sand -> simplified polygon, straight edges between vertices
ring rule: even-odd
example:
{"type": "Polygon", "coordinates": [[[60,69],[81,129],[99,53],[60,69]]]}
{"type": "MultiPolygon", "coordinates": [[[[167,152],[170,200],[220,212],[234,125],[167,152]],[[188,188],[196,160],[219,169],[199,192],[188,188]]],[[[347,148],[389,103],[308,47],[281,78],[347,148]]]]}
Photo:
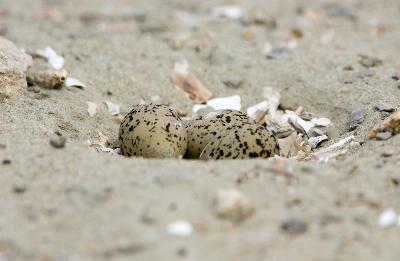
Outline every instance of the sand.
{"type": "Polygon", "coordinates": [[[377,222],[379,215],[389,207],[400,213],[400,134],[385,141],[372,141],[367,139],[368,132],[380,121],[380,113],[373,110],[373,105],[382,101],[400,106],[400,83],[389,76],[400,67],[400,6],[396,0],[374,1],[344,1],[336,6],[327,1],[184,1],[142,0],[108,1],[40,1],[0,1],[1,35],[29,51],[50,46],[65,58],[67,73],[88,85],[84,90],[72,87],[53,90],[27,91],[0,104],[0,260],[398,260],[400,255],[399,225],[382,229],[377,222]],[[110,101],[120,105],[123,114],[142,99],[149,101],[156,95],[173,106],[192,106],[191,101],[171,85],[170,75],[174,62],[182,58],[188,59],[191,69],[217,97],[240,94],[244,108],[259,102],[262,88],[270,85],[282,94],[281,104],[287,108],[302,106],[308,111],[330,119],[334,124],[325,147],[352,134],[360,145],[354,146],[344,155],[327,163],[267,160],[220,161],[152,160],[99,153],[88,148],[87,140],[96,138],[98,130],[107,136],[112,142],[116,141],[119,125],[102,103],[110,101]],[[240,224],[218,218],[212,208],[213,195],[220,189],[237,189],[253,200],[255,213],[240,224]],[[276,28],[228,19],[210,19],[210,9],[220,4],[238,4],[249,14],[248,22],[258,10],[278,23],[276,28]],[[276,47],[295,39],[299,45],[279,59],[267,59],[261,54],[266,41],[276,47]],[[346,77],[366,72],[366,68],[359,63],[360,54],[381,58],[382,64],[368,69],[375,73],[368,77],[357,77],[350,83],[344,84],[346,77]],[[194,229],[190,236],[167,235],[166,227],[177,219],[190,222],[194,229]],[[348,132],[349,113],[360,107],[366,108],[366,119],[356,130],[348,132]],[[200,17],[197,27],[188,27],[173,18],[176,10],[183,10],[200,17]],[[301,220],[306,226],[306,230],[291,234],[282,230],[282,223],[290,219],[301,220]],[[48,141],[56,131],[67,137],[65,148],[55,150],[48,141]],[[239,75],[244,82],[239,88],[226,87],[221,79],[230,74],[239,75]],[[180,49],[170,43],[182,33],[190,33],[191,37],[180,49]],[[95,117],[88,117],[86,101],[99,104],[95,117]],[[300,28],[304,34],[302,38],[294,39],[290,32],[294,28],[300,28]],[[242,32],[249,27],[255,35],[253,39],[245,39],[242,32]],[[334,31],[334,38],[321,44],[321,36],[329,37],[329,29],[334,31]],[[196,51],[198,43],[206,46],[196,51]]]}

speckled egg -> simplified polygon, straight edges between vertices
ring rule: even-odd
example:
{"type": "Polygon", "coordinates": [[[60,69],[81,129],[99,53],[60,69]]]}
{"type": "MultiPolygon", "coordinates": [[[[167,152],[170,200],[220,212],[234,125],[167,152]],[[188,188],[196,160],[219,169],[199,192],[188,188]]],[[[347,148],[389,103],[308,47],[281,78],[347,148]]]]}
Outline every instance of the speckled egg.
{"type": "Polygon", "coordinates": [[[136,105],[125,117],[120,125],[119,134],[119,140],[122,154],[126,156],[141,156],[147,158],[177,158],[185,154],[187,143],[187,136],[185,127],[181,119],[175,111],[164,105],[147,104],[143,105],[136,105]]]}
{"type": "Polygon", "coordinates": [[[223,133],[219,133],[211,142],[207,144],[201,154],[200,159],[204,160],[213,159],[217,160],[220,159],[237,159],[260,158],[267,158],[275,155],[279,155],[279,146],[274,135],[262,126],[255,124],[250,125],[239,125],[233,126],[223,133]]]}
{"type": "Polygon", "coordinates": [[[201,115],[196,117],[188,123],[186,128],[188,140],[187,145],[187,149],[185,157],[189,159],[194,159],[198,158],[206,145],[211,141],[218,135],[226,131],[230,127],[236,125],[246,125],[253,124],[253,120],[244,113],[239,111],[231,110],[218,110],[207,114],[202,116],[201,115]]]}

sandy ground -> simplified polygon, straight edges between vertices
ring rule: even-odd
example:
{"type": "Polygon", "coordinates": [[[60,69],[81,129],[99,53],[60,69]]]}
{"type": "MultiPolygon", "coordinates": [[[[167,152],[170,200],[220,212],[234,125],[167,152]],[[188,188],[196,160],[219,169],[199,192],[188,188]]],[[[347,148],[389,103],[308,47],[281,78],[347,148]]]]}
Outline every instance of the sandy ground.
{"type": "Polygon", "coordinates": [[[87,89],[67,88],[56,90],[27,91],[0,104],[0,215],[0,260],[308,260],[400,260],[400,225],[382,229],[377,223],[378,217],[386,208],[393,208],[400,214],[400,134],[386,141],[368,141],[367,135],[371,128],[380,121],[380,113],[373,110],[373,105],[382,101],[400,106],[400,83],[389,76],[400,67],[400,6],[397,0],[371,1],[342,1],[338,3],[323,1],[238,1],[128,0],[120,1],[0,0],[0,29],[3,36],[29,51],[50,46],[65,57],[68,74],[86,83],[87,89]],[[205,162],[181,160],[150,160],[97,153],[87,148],[86,140],[95,138],[99,130],[112,140],[116,140],[119,125],[101,103],[107,100],[119,104],[125,113],[142,98],[148,102],[155,94],[174,106],[192,106],[191,101],[171,85],[170,74],[174,62],[183,57],[188,60],[193,71],[216,96],[241,95],[243,108],[259,102],[261,87],[270,86],[280,91],[283,105],[288,108],[303,106],[306,110],[331,119],[334,125],[328,145],[352,134],[361,145],[350,149],[347,154],[327,163],[311,163],[294,161],[257,160],[205,162]],[[240,224],[218,218],[211,208],[213,196],[219,189],[239,189],[254,202],[255,214],[240,224]],[[211,7],[223,4],[239,4],[249,15],[249,25],[228,19],[209,19],[211,7]],[[299,45],[280,59],[271,60],[262,55],[264,44],[269,41],[273,46],[292,40],[291,31],[295,27],[300,28],[304,35],[296,40],[299,45]],[[345,78],[366,71],[359,61],[359,53],[383,60],[382,65],[369,69],[375,73],[368,77],[357,77],[350,83],[343,83],[345,78]],[[186,220],[193,224],[194,230],[190,236],[182,237],[166,234],[166,226],[177,220],[186,220]],[[348,132],[349,114],[359,107],[366,108],[366,120],[354,131],[348,132]],[[201,17],[197,27],[187,27],[173,16],[178,9],[201,17]],[[302,220],[307,229],[296,234],[282,231],[282,223],[289,219],[302,220]],[[56,130],[68,138],[65,148],[56,149],[49,145],[49,139],[56,130]],[[221,79],[228,74],[240,75],[244,83],[237,89],[226,87],[221,79]],[[250,23],[253,12],[261,12],[270,20],[275,18],[276,26],[250,23]],[[190,32],[192,37],[180,48],[172,48],[171,41],[181,34],[190,32]],[[92,119],[87,113],[87,100],[99,104],[98,112],[92,119]],[[320,40],[329,29],[334,31],[334,38],[324,44],[320,40]],[[254,39],[245,39],[242,32],[248,28],[254,33],[254,39]],[[195,47],[200,41],[206,46],[198,52],[195,47]],[[288,173],[294,176],[285,177],[279,173],[288,173]]]}

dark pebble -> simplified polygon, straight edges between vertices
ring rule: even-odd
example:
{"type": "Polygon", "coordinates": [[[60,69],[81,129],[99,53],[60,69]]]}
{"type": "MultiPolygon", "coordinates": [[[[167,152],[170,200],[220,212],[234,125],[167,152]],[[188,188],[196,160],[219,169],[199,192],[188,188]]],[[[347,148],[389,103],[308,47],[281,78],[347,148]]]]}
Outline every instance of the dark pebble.
{"type": "Polygon", "coordinates": [[[374,104],[374,109],[380,111],[388,112],[392,112],[396,109],[394,105],[386,103],[379,103],[375,105],[374,104]]]}
{"type": "Polygon", "coordinates": [[[233,88],[237,88],[241,86],[242,82],[242,80],[240,76],[236,75],[227,75],[222,78],[222,82],[228,87],[233,88]]]}
{"type": "Polygon", "coordinates": [[[57,149],[62,148],[65,146],[66,142],[66,138],[63,136],[56,136],[50,139],[50,145],[57,149]]]}
{"type": "Polygon", "coordinates": [[[381,65],[383,63],[381,59],[374,57],[369,56],[367,55],[359,54],[360,59],[359,62],[362,66],[369,68],[370,67],[375,67],[381,65]]]}
{"type": "Polygon", "coordinates": [[[357,126],[363,122],[365,118],[365,112],[364,108],[358,108],[358,109],[352,112],[350,116],[349,123],[349,128],[350,130],[354,130],[357,126]]]}
{"type": "Polygon", "coordinates": [[[9,159],[4,159],[2,162],[3,165],[10,165],[11,164],[11,160],[9,159]]]}
{"type": "Polygon", "coordinates": [[[21,194],[26,192],[27,191],[27,187],[24,185],[15,185],[13,188],[14,193],[21,194]]]}
{"type": "Polygon", "coordinates": [[[297,235],[305,233],[308,229],[308,225],[304,222],[303,221],[296,218],[290,218],[282,223],[281,226],[281,230],[286,233],[292,235],[297,235]]]}
{"type": "Polygon", "coordinates": [[[392,79],[397,81],[398,80],[400,79],[400,71],[395,71],[391,76],[392,79]]]}

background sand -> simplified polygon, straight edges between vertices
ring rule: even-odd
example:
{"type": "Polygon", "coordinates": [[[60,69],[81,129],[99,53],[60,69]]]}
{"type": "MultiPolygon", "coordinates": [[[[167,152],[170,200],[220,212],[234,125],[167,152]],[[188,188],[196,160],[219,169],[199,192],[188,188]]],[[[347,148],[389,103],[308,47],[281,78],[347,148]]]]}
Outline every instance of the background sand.
{"type": "Polygon", "coordinates": [[[373,1],[342,1],[336,7],[327,1],[185,1],[141,0],[109,1],[79,0],[64,1],[0,0],[0,33],[21,47],[31,50],[50,46],[65,57],[68,74],[86,83],[87,89],[65,88],[58,90],[42,90],[38,93],[28,91],[0,105],[0,161],[10,160],[12,164],[0,164],[0,260],[399,260],[400,226],[383,229],[377,225],[377,218],[385,208],[392,207],[400,212],[400,134],[386,141],[368,141],[366,137],[371,128],[380,121],[380,115],[371,108],[378,102],[400,103],[400,82],[389,78],[393,71],[400,68],[400,5],[397,0],[373,1]],[[180,160],[149,160],[108,155],[88,150],[86,140],[95,138],[99,130],[113,141],[117,138],[118,124],[101,103],[108,100],[120,105],[125,113],[142,98],[146,101],[156,95],[175,106],[192,106],[190,100],[171,86],[170,75],[174,62],[183,57],[189,61],[191,69],[216,96],[241,95],[243,108],[260,102],[261,87],[272,86],[281,92],[283,105],[289,108],[303,106],[306,110],[331,119],[335,125],[329,144],[349,135],[347,125],[350,112],[363,105],[367,112],[366,119],[353,133],[362,146],[352,149],[338,160],[323,164],[288,161],[279,163],[268,160],[259,160],[204,162],[180,160]],[[211,207],[212,198],[217,189],[236,188],[251,198],[256,206],[254,215],[239,225],[215,217],[211,207]],[[270,29],[265,25],[248,24],[255,36],[253,40],[245,40],[242,33],[246,26],[239,22],[226,19],[209,19],[211,7],[227,3],[241,5],[250,15],[257,10],[277,21],[277,29],[270,29]],[[298,46],[282,59],[268,60],[261,53],[266,41],[276,46],[291,39],[290,30],[298,26],[305,35],[298,40],[298,46]],[[351,84],[344,84],[342,79],[366,69],[359,64],[359,53],[382,59],[383,65],[370,69],[376,73],[372,77],[358,78],[351,84]],[[166,225],[176,220],[188,220],[196,228],[191,236],[181,238],[165,234],[166,225]],[[307,231],[299,235],[289,235],[281,230],[281,223],[289,218],[299,218],[308,224],[307,231]],[[189,28],[173,18],[176,10],[183,10],[201,17],[198,27],[189,28]],[[65,148],[55,149],[49,145],[49,138],[56,130],[69,138],[65,148]],[[241,75],[243,85],[235,90],[225,86],[221,79],[228,74],[241,75]],[[193,35],[181,49],[171,48],[171,40],[185,31],[193,35]],[[100,104],[97,114],[92,118],[87,115],[87,100],[100,104]],[[330,43],[320,44],[320,37],[329,29],[333,29],[336,35],[330,43]],[[304,21],[306,10],[323,15],[316,22],[304,21]],[[376,20],[386,27],[383,33],[374,36],[376,20]],[[290,179],[276,174],[276,169],[282,169],[296,176],[290,179]],[[206,47],[198,52],[194,48],[200,40],[206,47]],[[238,184],[237,179],[246,174],[251,177],[238,184]],[[147,16],[144,22],[137,21],[143,13],[147,16]],[[351,64],[353,71],[342,70],[351,64]],[[328,15],[334,10],[339,16],[328,15]]]}

